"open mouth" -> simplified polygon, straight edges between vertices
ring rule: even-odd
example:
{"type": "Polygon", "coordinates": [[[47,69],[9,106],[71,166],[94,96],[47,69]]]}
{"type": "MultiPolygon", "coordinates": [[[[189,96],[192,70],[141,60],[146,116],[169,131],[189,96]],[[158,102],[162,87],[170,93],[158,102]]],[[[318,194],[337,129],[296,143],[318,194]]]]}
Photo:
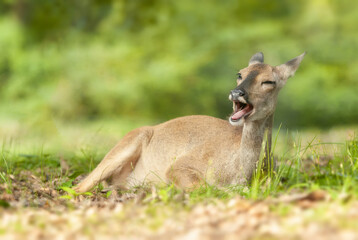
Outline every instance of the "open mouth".
{"type": "Polygon", "coordinates": [[[243,118],[244,118],[248,116],[252,113],[253,109],[253,107],[252,105],[248,103],[244,103],[239,101],[233,101],[233,109],[234,111],[230,118],[232,120],[230,121],[236,122],[243,118]]]}

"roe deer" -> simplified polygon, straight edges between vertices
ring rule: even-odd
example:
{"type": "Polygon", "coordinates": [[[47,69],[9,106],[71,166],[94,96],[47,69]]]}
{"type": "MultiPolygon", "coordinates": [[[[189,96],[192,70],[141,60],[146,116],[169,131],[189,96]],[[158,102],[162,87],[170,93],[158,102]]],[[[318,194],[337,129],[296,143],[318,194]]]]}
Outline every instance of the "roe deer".
{"type": "Polygon", "coordinates": [[[100,182],[104,180],[117,187],[124,188],[143,183],[171,182],[181,188],[192,188],[203,182],[220,186],[231,184],[243,184],[250,180],[259,158],[265,130],[268,129],[268,141],[270,146],[273,117],[279,92],[289,77],[293,76],[303,58],[305,53],[281,65],[274,67],[264,63],[264,55],[260,52],[252,56],[247,67],[239,71],[236,88],[230,92],[229,98],[233,103],[233,112],[228,121],[208,116],[189,116],[177,118],[155,126],[137,128],[130,132],[109,152],[95,169],[74,189],[78,192],[86,192],[100,182]]]}

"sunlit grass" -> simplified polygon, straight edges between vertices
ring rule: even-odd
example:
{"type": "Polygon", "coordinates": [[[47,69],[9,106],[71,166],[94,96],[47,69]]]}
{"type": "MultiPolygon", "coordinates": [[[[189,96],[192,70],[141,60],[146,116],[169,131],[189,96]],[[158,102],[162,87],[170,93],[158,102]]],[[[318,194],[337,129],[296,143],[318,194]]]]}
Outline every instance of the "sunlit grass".
{"type": "MultiPolygon", "coordinates": [[[[153,203],[160,201],[165,204],[176,202],[181,199],[186,199],[179,196],[186,194],[187,202],[193,204],[205,201],[212,201],[216,199],[229,199],[235,196],[256,200],[280,196],[278,195],[298,191],[309,191],[321,189],[330,193],[333,197],[343,193],[358,196],[358,141],[356,136],[345,142],[339,143],[319,142],[315,137],[303,144],[300,136],[288,142],[287,136],[278,140],[278,133],[274,137],[271,154],[267,154],[272,166],[275,159],[277,166],[264,171],[262,162],[266,154],[262,155],[254,175],[249,184],[244,186],[236,186],[220,187],[204,184],[191,191],[185,191],[178,189],[173,185],[157,187],[153,203]],[[337,151],[331,151],[328,155],[321,149],[328,146],[330,148],[336,147],[337,151]],[[289,146],[284,146],[285,151],[277,151],[277,144],[283,145],[282,141],[289,146]]],[[[0,183],[6,184],[8,193],[12,193],[11,184],[11,175],[15,176],[22,171],[31,171],[45,182],[60,177],[63,181],[58,185],[58,189],[70,188],[74,185],[74,181],[78,176],[92,171],[102,158],[102,153],[92,148],[83,148],[75,153],[46,153],[42,147],[28,154],[20,153],[11,145],[3,144],[1,153],[0,166],[0,183]],[[63,161],[68,165],[68,169],[63,170],[63,161]]],[[[149,186],[139,186],[135,191],[144,191],[148,197],[154,194],[149,186]]],[[[101,187],[94,191],[100,194],[101,187]]],[[[119,194],[125,192],[119,190],[119,194]]]]}

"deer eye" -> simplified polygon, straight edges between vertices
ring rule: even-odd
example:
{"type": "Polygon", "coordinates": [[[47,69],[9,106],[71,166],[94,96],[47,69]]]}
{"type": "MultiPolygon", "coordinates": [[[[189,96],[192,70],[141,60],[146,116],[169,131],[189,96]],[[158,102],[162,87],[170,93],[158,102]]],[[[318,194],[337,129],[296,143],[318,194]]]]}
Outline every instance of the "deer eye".
{"type": "Polygon", "coordinates": [[[241,73],[237,73],[238,79],[240,79],[241,81],[242,77],[241,73]]]}
{"type": "Polygon", "coordinates": [[[265,81],[261,83],[261,85],[268,84],[272,85],[276,85],[276,82],[272,81],[265,81]]]}

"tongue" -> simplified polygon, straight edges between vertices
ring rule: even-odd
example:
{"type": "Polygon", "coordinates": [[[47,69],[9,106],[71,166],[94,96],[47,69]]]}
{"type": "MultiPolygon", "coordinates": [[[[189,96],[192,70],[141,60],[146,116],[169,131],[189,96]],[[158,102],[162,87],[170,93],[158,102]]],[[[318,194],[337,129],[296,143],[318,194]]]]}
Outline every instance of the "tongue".
{"type": "Polygon", "coordinates": [[[248,113],[252,110],[251,105],[247,104],[243,109],[235,113],[231,118],[233,120],[238,120],[248,113]]]}

